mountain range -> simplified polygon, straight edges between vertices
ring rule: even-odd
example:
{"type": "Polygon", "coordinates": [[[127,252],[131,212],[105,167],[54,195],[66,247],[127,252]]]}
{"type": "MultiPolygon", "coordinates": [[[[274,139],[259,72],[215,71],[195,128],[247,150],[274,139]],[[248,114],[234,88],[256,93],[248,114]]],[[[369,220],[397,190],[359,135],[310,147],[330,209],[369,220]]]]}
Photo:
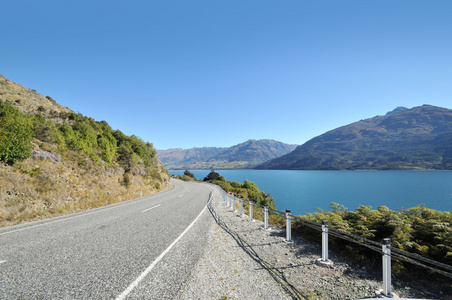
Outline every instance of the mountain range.
{"type": "Polygon", "coordinates": [[[452,110],[430,105],[425,105],[410,109],[399,107],[385,115],[362,120],[327,132],[310,140],[297,148],[292,152],[264,163],[255,168],[259,169],[306,169],[329,170],[352,169],[374,169],[378,170],[387,169],[452,169],[452,110]]]}
{"type": "Polygon", "coordinates": [[[287,154],[295,149],[297,145],[291,145],[268,139],[257,140],[251,139],[247,141],[230,147],[209,147],[185,149],[179,149],[158,150],[158,156],[165,168],[170,169],[186,169],[190,170],[197,169],[249,169],[261,164],[274,158],[287,154]]]}

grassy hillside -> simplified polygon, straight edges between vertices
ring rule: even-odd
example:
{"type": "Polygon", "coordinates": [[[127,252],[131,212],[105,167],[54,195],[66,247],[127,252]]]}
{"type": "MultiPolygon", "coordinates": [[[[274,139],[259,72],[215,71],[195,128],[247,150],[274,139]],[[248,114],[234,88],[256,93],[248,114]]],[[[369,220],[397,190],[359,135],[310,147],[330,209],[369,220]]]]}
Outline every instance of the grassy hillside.
{"type": "Polygon", "coordinates": [[[0,75],[0,226],[16,224],[21,222],[74,212],[139,197],[140,193],[148,195],[169,187],[169,175],[162,166],[151,143],[147,143],[135,136],[127,136],[118,130],[114,130],[104,121],[98,122],[91,118],[75,113],[69,109],[58,104],[49,96],[45,97],[7,79],[0,75]]]}

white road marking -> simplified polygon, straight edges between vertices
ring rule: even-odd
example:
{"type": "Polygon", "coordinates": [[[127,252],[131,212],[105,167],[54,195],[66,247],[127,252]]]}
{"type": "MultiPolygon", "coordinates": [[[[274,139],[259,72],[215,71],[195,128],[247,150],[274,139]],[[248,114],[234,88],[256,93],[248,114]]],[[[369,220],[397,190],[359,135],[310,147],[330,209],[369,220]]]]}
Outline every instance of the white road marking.
{"type": "Polygon", "coordinates": [[[205,211],[207,207],[208,206],[206,206],[189,226],[182,233],[176,240],[174,240],[172,244],[166,249],[149,265],[147,269],[140,274],[141,275],[136,278],[136,280],[129,285],[126,290],[123,291],[122,294],[117,297],[116,300],[121,300],[126,298],[130,293],[151,271],[156,265],[177,243],[188,231],[197,221],[205,211]]]}
{"type": "Polygon", "coordinates": [[[160,206],[162,205],[160,204],[158,205],[157,205],[153,207],[146,209],[140,212],[142,212],[143,213],[147,211],[151,210],[160,206]]]}
{"type": "Polygon", "coordinates": [[[179,197],[179,198],[184,196],[184,194],[181,194],[179,197]]]}
{"type": "MultiPolygon", "coordinates": [[[[42,226],[60,222],[73,219],[76,218],[86,216],[95,213],[124,206],[127,205],[137,203],[134,201],[129,201],[131,202],[126,202],[113,204],[113,205],[114,206],[97,208],[90,211],[84,212],[76,215],[65,217],[62,219],[60,219],[43,223],[27,227],[0,233],[0,236],[20,231],[31,229],[42,226]]],[[[136,199],[138,200],[142,200],[145,198],[139,198],[141,199],[136,199]]]]}
{"type": "Polygon", "coordinates": [[[5,261],[0,261],[0,264],[7,262],[5,261]]]}

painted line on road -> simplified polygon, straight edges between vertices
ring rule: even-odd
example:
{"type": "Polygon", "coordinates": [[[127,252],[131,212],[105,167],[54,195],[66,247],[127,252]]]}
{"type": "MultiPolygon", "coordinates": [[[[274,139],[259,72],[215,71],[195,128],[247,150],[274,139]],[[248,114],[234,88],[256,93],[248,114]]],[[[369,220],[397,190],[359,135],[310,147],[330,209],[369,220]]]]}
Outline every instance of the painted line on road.
{"type": "Polygon", "coordinates": [[[121,207],[127,205],[133,204],[137,201],[133,201],[136,200],[141,201],[147,199],[145,198],[137,198],[139,199],[128,200],[130,201],[116,203],[111,206],[97,208],[92,210],[89,210],[76,215],[69,215],[57,220],[45,222],[45,223],[38,224],[31,226],[13,230],[0,233],[0,236],[25,230],[31,229],[60,222],[69,220],[80,217],[86,216],[95,213],[101,212],[112,209],[121,207]]]}
{"type": "Polygon", "coordinates": [[[116,299],[117,300],[122,300],[126,298],[130,293],[151,271],[162,258],[174,247],[177,243],[189,230],[197,221],[205,211],[207,207],[206,205],[204,208],[191,224],[187,227],[177,239],[173,241],[173,243],[166,249],[149,265],[147,269],[140,274],[141,275],[137,277],[135,281],[130,284],[116,299]]]}
{"type": "Polygon", "coordinates": [[[181,194],[179,197],[179,198],[184,196],[184,194],[181,194]]]}
{"type": "Polygon", "coordinates": [[[0,264],[7,262],[5,261],[0,261],[0,264]]]}
{"type": "Polygon", "coordinates": [[[147,211],[151,210],[160,206],[162,205],[160,204],[158,205],[157,205],[153,207],[146,209],[140,212],[143,213],[147,211]]]}

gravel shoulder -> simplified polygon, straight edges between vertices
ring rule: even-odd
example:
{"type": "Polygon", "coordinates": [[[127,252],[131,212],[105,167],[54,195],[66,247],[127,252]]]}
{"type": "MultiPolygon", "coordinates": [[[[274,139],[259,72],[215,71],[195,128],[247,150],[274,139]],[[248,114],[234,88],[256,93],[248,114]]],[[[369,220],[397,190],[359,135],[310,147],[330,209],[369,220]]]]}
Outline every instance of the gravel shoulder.
{"type": "MultiPolygon", "coordinates": [[[[381,279],[363,269],[355,268],[341,257],[337,256],[330,250],[329,258],[334,262],[333,266],[319,266],[314,262],[321,257],[321,246],[297,237],[290,243],[285,241],[285,228],[272,228],[265,230],[261,221],[250,221],[248,216],[240,217],[237,212],[232,212],[232,208],[227,208],[219,192],[214,189],[211,213],[217,224],[210,227],[207,246],[201,258],[192,271],[192,276],[180,290],[177,299],[359,299],[376,297],[376,292],[383,288],[381,279]]],[[[393,282],[393,292],[401,298],[452,299],[451,295],[433,294],[431,288],[427,291],[414,283],[410,285],[399,281],[393,282]]]]}

